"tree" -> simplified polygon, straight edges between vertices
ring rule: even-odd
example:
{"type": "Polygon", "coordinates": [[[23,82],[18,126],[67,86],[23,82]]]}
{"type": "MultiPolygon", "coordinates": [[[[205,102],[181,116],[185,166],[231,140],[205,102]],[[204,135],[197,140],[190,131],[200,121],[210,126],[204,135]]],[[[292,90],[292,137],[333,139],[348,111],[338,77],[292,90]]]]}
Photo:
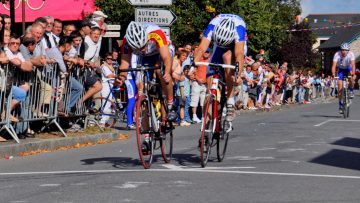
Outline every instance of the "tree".
{"type": "Polygon", "coordinates": [[[315,37],[311,31],[305,31],[302,29],[306,29],[310,26],[304,22],[298,25],[294,25],[292,30],[300,30],[298,31],[290,32],[287,40],[285,40],[280,51],[281,57],[283,61],[286,61],[296,68],[305,68],[309,67],[314,68],[318,67],[319,54],[312,50],[312,46],[315,41],[315,37]]]}
{"type": "MultiPolygon", "coordinates": [[[[300,14],[300,0],[173,0],[173,5],[169,8],[177,15],[177,21],[171,26],[171,38],[174,43],[179,46],[187,42],[199,42],[200,35],[214,16],[220,13],[231,13],[239,15],[244,19],[247,25],[247,32],[249,39],[249,50],[250,54],[257,53],[259,49],[270,50],[270,54],[271,58],[278,59],[280,47],[288,37],[285,31],[293,22],[296,15],[300,14]]],[[[120,23],[122,26],[122,37],[124,33],[127,25],[134,17],[134,9],[127,1],[109,0],[96,0],[95,5],[99,7],[104,12],[109,15],[110,22],[115,23],[120,23]]]]}

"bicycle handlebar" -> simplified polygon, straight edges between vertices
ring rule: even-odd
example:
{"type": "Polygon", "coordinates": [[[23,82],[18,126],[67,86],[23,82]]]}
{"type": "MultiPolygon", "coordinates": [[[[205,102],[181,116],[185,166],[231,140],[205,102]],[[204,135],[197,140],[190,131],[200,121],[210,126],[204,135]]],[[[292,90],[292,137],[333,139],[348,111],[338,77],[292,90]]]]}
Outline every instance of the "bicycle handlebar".
{"type": "Polygon", "coordinates": [[[154,67],[142,66],[138,66],[137,68],[121,69],[120,68],[119,72],[132,72],[143,71],[156,70],[161,68],[159,67],[154,67]]]}
{"type": "Polygon", "coordinates": [[[237,67],[238,66],[224,64],[220,64],[205,62],[195,62],[195,65],[199,66],[200,65],[215,67],[219,68],[223,68],[236,69],[237,67]]]}

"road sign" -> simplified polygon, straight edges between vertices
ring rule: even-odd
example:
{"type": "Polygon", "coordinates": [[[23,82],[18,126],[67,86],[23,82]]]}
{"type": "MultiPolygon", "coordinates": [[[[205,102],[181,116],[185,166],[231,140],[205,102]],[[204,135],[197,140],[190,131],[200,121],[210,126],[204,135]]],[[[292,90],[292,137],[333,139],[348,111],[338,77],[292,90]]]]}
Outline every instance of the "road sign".
{"type": "Polygon", "coordinates": [[[121,30],[121,25],[107,25],[106,28],[107,26],[107,30],[121,30]]]}
{"type": "Polygon", "coordinates": [[[135,11],[135,21],[140,22],[151,22],[156,24],[160,26],[169,26],[176,21],[176,16],[172,11],[163,9],[151,8],[136,8],[135,11]]]}
{"type": "Polygon", "coordinates": [[[102,37],[107,38],[119,38],[120,36],[120,32],[106,32],[104,36],[102,37]]]}
{"type": "Polygon", "coordinates": [[[164,6],[162,5],[167,6],[172,5],[172,0],[127,0],[131,5],[138,6],[164,6]]]}

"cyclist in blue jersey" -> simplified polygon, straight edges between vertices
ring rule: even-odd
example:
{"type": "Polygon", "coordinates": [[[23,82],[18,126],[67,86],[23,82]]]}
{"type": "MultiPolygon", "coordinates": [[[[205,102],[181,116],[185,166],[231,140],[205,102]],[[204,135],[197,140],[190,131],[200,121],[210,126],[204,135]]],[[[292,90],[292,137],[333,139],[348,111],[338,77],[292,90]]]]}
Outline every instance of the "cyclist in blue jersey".
{"type": "MultiPolygon", "coordinates": [[[[230,65],[239,62],[239,73],[243,73],[245,51],[246,33],[246,24],[242,18],[233,14],[220,14],[213,19],[211,21],[205,30],[199,46],[195,53],[194,61],[198,62],[203,54],[213,41],[214,44],[213,53],[211,57],[211,63],[226,64],[230,65]]],[[[235,117],[235,107],[234,90],[233,86],[239,83],[241,77],[235,78],[234,75],[234,70],[226,69],[225,72],[225,80],[227,84],[228,91],[227,100],[227,111],[226,120],[231,123],[235,117]]],[[[208,84],[210,84],[212,74],[213,76],[214,71],[208,68],[207,72],[208,84]]]]}

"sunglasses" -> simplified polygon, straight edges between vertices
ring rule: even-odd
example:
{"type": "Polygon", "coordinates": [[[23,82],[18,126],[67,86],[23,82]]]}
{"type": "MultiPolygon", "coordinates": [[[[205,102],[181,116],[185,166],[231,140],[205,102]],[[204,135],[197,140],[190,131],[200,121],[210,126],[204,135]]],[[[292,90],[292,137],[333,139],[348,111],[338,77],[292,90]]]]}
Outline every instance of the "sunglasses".
{"type": "Polygon", "coordinates": [[[112,58],[106,58],[106,60],[112,60],[112,58]]]}
{"type": "Polygon", "coordinates": [[[20,45],[20,43],[18,42],[10,42],[11,45],[20,45]]]}

